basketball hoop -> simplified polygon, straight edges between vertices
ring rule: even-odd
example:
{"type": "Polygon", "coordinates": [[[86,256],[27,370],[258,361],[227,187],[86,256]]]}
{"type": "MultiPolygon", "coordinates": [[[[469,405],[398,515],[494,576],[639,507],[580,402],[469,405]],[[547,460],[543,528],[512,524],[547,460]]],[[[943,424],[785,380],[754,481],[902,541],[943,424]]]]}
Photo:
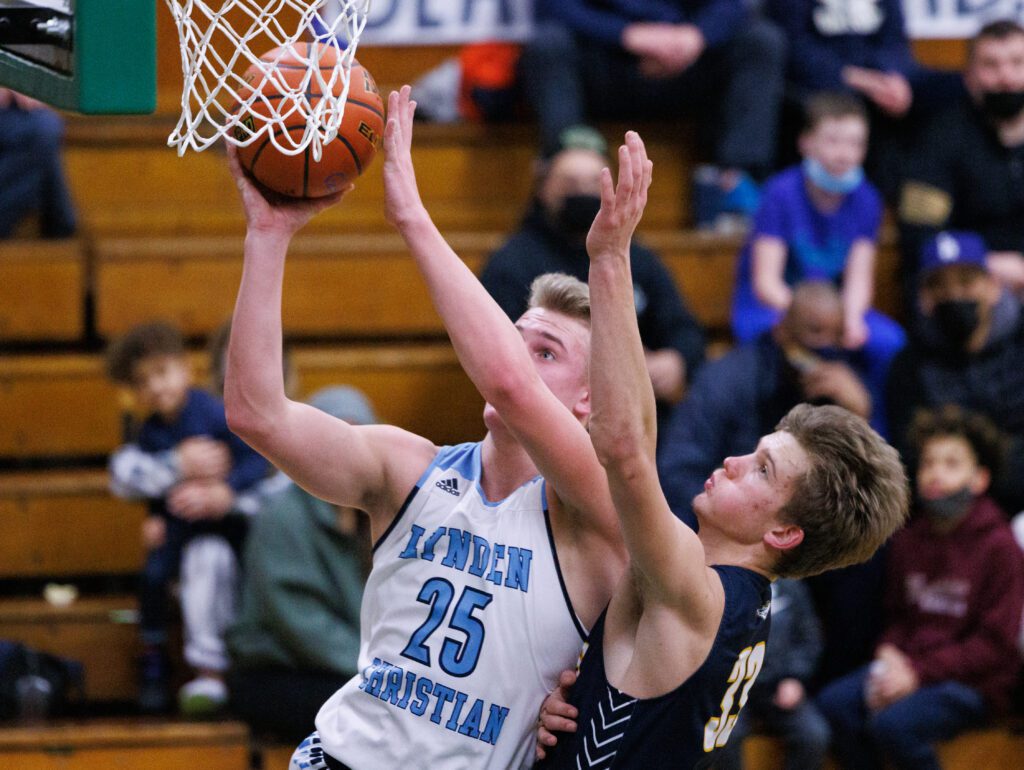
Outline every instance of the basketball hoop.
{"type": "Polygon", "coordinates": [[[349,90],[349,76],[359,38],[366,22],[371,0],[171,0],[166,0],[177,26],[182,57],[183,85],[181,118],[167,141],[182,156],[187,148],[203,151],[220,138],[238,146],[247,146],[265,134],[280,152],[294,156],[309,147],[315,160],[320,160],[323,145],[337,136],[349,90]],[[283,77],[277,64],[282,60],[301,60],[307,69],[301,78],[283,77]],[[264,83],[273,82],[274,99],[264,96],[264,83]],[[295,47],[301,41],[311,42],[304,57],[295,47]]]}

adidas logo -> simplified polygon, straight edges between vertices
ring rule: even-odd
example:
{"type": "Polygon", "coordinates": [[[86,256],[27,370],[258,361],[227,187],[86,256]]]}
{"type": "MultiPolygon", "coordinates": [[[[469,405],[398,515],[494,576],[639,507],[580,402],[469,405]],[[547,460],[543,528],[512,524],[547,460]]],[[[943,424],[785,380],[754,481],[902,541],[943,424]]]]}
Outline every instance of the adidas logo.
{"type": "Polygon", "coordinates": [[[447,493],[457,496],[460,494],[457,480],[453,478],[449,478],[447,479],[443,479],[436,482],[436,486],[447,493]]]}

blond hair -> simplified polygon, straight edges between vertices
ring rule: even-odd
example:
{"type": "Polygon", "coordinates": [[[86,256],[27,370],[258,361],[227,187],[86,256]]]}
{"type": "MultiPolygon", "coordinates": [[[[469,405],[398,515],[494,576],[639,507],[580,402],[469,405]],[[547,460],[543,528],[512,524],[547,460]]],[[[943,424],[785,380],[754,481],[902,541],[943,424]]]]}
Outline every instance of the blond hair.
{"type": "Polygon", "coordinates": [[[562,273],[546,273],[535,278],[531,284],[528,304],[528,308],[541,308],[557,312],[584,323],[590,326],[590,303],[589,286],[575,277],[562,273]]]}
{"type": "Polygon", "coordinates": [[[801,527],[805,535],[801,544],[783,552],[775,566],[775,573],[783,577],[802,577],[865,561],[906,521],[909,504],[909,491],[905,470],[898,453],[861,418],[840,407],[802,404],[793,408],[778,424],[777,429],[791,434],[810,457],[810,467],[798,482],[789,501],[778,514],[781,521],[801,527]]]}

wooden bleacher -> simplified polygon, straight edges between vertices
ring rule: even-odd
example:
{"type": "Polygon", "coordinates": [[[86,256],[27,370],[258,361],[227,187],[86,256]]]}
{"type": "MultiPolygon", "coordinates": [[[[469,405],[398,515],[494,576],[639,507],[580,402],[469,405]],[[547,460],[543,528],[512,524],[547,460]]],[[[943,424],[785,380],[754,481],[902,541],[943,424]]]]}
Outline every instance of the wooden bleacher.
{"type": "Polygon", "coordinates": [[[0,728],[0,767],[22,770],[250,770],[250,741],[247,727],[237,722],[191,723],[144,720],[95,720],[87,722],[61,722],[49,725],[0,728]]]}

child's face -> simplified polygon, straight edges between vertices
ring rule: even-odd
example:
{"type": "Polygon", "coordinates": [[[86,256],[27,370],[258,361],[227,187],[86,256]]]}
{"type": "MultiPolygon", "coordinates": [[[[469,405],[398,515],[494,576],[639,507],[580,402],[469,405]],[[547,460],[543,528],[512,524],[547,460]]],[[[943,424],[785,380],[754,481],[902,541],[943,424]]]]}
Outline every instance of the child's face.
{"type": "Polygon", "coordinates": [[[860,118],[853,115],[839,118],[824,118],[812,129],[804,133],[800,139],[800,151],[803,156],[816,159],[831,175],[840,176],[862,164],[867,151],[868,131],[867,124],[860,118]]]}
{"type": "Polygon", "coordinates": [[[142,359],[133,366],[132,389],[134,396],[141,409],[151,414],[158,414],[166,420],[172,420],[177,416],[184,404],[191,381],[191,374],[187,359],[181,356],[169,355],[156,355],[142,359]]]}
{"type": "Polygon", "coordinates": [[[927,440],[923,446],[918,468],[917,481],[918,492],[921,497],[928,500],[934,500],[956,492],[968,486],[974,494],[982,494],[986,485],[983,474],[971,446],[967,440],[960,436],[936,436],[927,440]]]}

